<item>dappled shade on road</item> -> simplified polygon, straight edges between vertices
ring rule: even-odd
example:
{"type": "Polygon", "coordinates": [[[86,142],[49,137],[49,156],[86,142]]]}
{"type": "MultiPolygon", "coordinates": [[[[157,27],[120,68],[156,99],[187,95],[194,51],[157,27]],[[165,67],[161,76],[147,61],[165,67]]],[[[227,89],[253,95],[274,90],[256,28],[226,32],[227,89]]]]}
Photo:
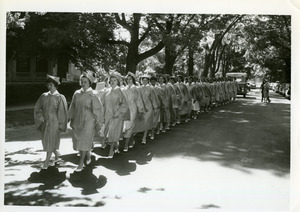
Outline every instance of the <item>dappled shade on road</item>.
{"type": "Polygon", "coordinates": [[[43,183],[43,185],[41,185],[37,188],[40,190],[43,190],[54,189],[55,186],[60,184],[64,181],[66,180],[66,172],[59,172],[58,168],[49,166],[47,169],[43,169],[38,172],[33,172],[28,179],[29,182],[34,183],[43,183]]]}
{"type": "MultiPolygon", "coordinates": [[[[101,188],[107,188],[107,183],[115,183],[108,177],[102,174],[103,169],[113,171],[119,177],[125,178],[134,175],[141,166],[146,167],[154,160],[165,159],[187,158],[189,161],[212,162],[224,167],[239,171],[244,174],[251,176],[254,169],[264,170],[279,178],[283,178],[289,174],[290,170],[290,105],[277,96],[272,97],[272,104],[261,103],[259,99],[251,98],[240,98],[235,102],[214,109],[207,113],[202,113],[198,119],[172,127],[168,132],[162,133],[154,140],[148,140],[146,145],[141,144],[142,134],[137,134],[135,138],[136,146],[128,152],[122,152],[123,142],[120,143],[120,153],[116,154],[113,159],[107,159],[109,147],[102,149],[95,144],[91,164],[85,167],[83,171],[78,173],[73,172],[80,159],[72,149],[70,133],[63,135],[64,139],[60,144],[67,148],[67,154],[62,150],[61,162],[54,167],[49,167],[49,176],[60,176],[54,182],[46,178],[43,171],[31,173],[17,178],[22,180],[10,180],[28,167],[32,170],[40,169],[41,159],[36,159],[44,153],[38,150],[41,146],[40,141],[29,141],[33,136],[27,128],[23,130],[21,135],[16,135],[19,142],[13,142],[14,135],[7,137],[7,147],[5,153],[5,205],[33,205],[48,206],[52,205],[75,206],[103,206],[107,203],[100,198],[95,202],[90,196],[97,193],[101,194],[101,188]],[[75,197],[63,190],[69,187],[79,188],[83,198],[75,197]],[[71,175],[65,177],[65,171],[71,175]],[[29,175],[32,175],[28,180],[29,175]]],[[[155,187],[148,187],[143,185],[134,189],[137,193],[149,193],[155,192],[155,187]]],[[[185,172],[185,167],[178,164],[172,180],[181,180],[176,178],[185,172]]],[[[209,203],[201,204],[200,208],[204,209],[215,208],[222,208],[222,205],[209,203]]],[[[117,195],[114,199],[121,199],[117,195]]],[[[164,185],[160,188],[165,189],[164,185]]]]}
{"type": "Polygon", "coordinates": [[[107,182],[107,178],[105,176],[101,175],[98,177],[97,177],[93,174],[93,170],[92,167],[88,167],[87,165],[81,172],[75,172],[75,171],[71,174],[70,175],[69,181],[74,187],[78,187],[82,188],[82,192],[80,192],[84,195],[88,195],[91,194],[98,193],[98,190],[96,189],[99,189],[105,186],[107,182]]]}

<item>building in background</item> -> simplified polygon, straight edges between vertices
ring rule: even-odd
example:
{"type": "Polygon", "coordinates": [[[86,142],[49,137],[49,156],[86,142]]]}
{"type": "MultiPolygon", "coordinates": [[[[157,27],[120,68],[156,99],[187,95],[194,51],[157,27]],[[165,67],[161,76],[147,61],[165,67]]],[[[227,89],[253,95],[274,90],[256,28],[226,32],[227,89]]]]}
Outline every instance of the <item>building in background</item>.
{"type": "Polygon", "coordinates": [[[81,71],[77,69],[73,63],[67,61],[48,59],[37,56],[35,57],[20,57],[13,59],[7,60],[6,67],[6,83],[33,82],[44,82],[46,79],[46,75],[48,74],[61,77],[61,81],[78,81],[81,71]]]}

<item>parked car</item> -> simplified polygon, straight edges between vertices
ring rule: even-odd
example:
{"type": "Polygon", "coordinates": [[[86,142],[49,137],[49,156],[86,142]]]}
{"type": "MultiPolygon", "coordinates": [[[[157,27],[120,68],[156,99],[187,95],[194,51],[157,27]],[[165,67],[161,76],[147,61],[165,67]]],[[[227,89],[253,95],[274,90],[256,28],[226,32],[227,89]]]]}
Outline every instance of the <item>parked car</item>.
{"type": "Polygon", "coordinates": [[[275,82],[271,82],[270,85],[270,89],[274,91],[276,91],[276,89],[279,83],[279,81],[275,82]]]}
{"type": "Polygon", "coordinates": [[[287,98],[290,98],[290,92],[291,88],[290,87],[290,83],[279,83],[276,87],[275,92],[278,93],[287,98]]]}
{"type": "Polygon", "coordinates": [[[291,86],[289,83],[289,86],[287,90],[285,95],[287,99],[289,99],[290,101],[291,95],[291,86]]]}
{"type": "Polygon", "coordinates": [[[227,73],[226,76],[227,77],[235,78],[238,83],[239,87],[238,88],[237,94],[239,95],[243,95],[243,97],[246,97],[247,91],[248,93],[247,82],[247,73],[235,72],[229,72],[231,73],[227,73]]]}
{"type": "Polygon", "coordinates": [[[256,88],[256,84],[254,82],[250,82],[250,87],[251,89],[255,89],[256,88]]]}

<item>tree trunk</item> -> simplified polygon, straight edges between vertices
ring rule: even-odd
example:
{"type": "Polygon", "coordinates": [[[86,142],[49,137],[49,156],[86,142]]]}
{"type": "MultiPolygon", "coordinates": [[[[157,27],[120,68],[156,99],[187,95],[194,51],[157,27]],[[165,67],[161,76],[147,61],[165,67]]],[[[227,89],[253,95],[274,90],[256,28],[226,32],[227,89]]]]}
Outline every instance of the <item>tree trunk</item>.
{"type": "Polygon", "coordinates": [[[193,56],[194,54],[194,50],[191,48],[189,48],[189,52],[188,67],[188,74],[189,76],[193,76],[193,72],[194,72],[193,68],[194,64],[194,60],[193,56]]]}
{"type": "Polygon", "coordinates": [[[222,40],[223,38],[229,31],[243,16],[243,15],[235,17],[235,18],[231,23],[224,31],[217,34],[215,34],[215,39],[205,58],[205,63],[204,70],[202,76],[206,78],[210,70],[210,77],[214,77],[215,73],[216,64],[218,60],[218,52],[219,48],[222,44],[222,40]]]}
{"type": "MultiPolygon", "coordinates": [[[[151,29],[151,25],[149,25],[145,32],[141,36],[139,32],[140,28],[140,22],[142,14],[138,13],[133,14],[133,23],[128,23],[123,12],[121,15],[121,18],[119,14],[115,13],[116,22],[119,24],[130,33],[130,42],[122,40],[109,40],[108,43],[116,45],[124,45],[128,47],[128,52],[126,58],[126,73],[131,72],[135,73],[138,64],[145,59],[154,55],[164,48],[166,44],[165,44],[171,31],[173,22],[173,17],[172,17],[166,21],[166,28],[161,27],[160,29],[164,35],[161,41],[153,48],[142,53],[139,53],[139,46],[148,36],[151,29]]],[[[173,63],[174,64],[176,56],[173,63]]]]}
{"type": "Polygon", "coordinates": [[[138,43],[133,41],[135,40],[133,39],[132,39],[129,46],[127,55],[126,60],[126,73],[131,72],[135,74],[138,63],[137,61],[138,57],[138,43]]]}
{"type": "Polygon", "coordinates": [[[165,49],[165,59],[164,74],[167,74],[172,75],[173,73],[173,67],[175,63],[177,57],[174,53],[170,48],[166,46],[165,49]]]}
{"type": "Polygon", "coordinates": [[[205,60],[204,69],[202,73],[201,72],[201,77],[207,77],[209,70],[210,63],[209,65],[210,56],[207,52],[205,55],[205,60]]]}

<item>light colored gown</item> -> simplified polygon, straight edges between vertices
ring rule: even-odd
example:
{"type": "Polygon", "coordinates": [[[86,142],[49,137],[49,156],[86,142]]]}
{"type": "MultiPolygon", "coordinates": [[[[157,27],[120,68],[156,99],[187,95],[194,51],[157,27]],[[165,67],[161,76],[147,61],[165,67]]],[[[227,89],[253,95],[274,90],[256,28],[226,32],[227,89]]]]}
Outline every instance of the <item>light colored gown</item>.
{"type": "Polygon", "coordinates": [[[179,113],[181,115],[189,114],[191,111],[191,97],[188,90],[187,86],[183,83],[178,83],[178,87],[180,91],[181,95],[181,101],[179,113]]]}
{"type": "Polygon", "coordinates": [[[161,88],[156,85],[154,86],[152,86],[153,95],[151,95],[152,99],[153,109],[154,114],[153,115],[153,128],[156,128],[160,119],[160,108],[162,103],[161,102],[161,88]]]}
{"type": "Polygon", "coordinates": [[[74,150],[81,151],[90,151],[93,147],[93,143],[95,131],[100,131],[103,120],[103,108],[101,102],[97,96],[95,91],[89,88],[85,91],[82,89],[75,91],[72,100],[69,110],[69,118],[71,121],[70,125],[73,130],[73,135],[72,137],[74,150]]]}
{"type": "Polygon", "coordinates": [[[168,94],[168,91],[165,84],[160,85],[159,86],[161,89],[161,99],[160,116],[160,122],[166,122],[166,123],[170,122],[170,112],[169,108],[170,104],[169,101],[170,98],[168,94]]]}
{"type": "Polygon", "coordinates": [[[188,84],[188,90],[192,99],[192,106],[191,106],[193,111],[199,111],[200,109],[198,98],[198,94],[197,87],[199,85],[193,82],[190,84],[188,84]]]}
{"type": "Polygon", "coordinates": [[[67,103],[65,97],[57,91],[52,94],[49,92],[43,93],[39,98],[35,105],[34,112],[35,127],[42,133],[42,142],[43,150],[49,152],[54,150],[59,149],[61,132],[65,132],[67,128],[67,103]]]}
{"type": "Polygon", "coordinates": [[[170,120],[170,122],[173,122],[178,121],[176,119],[174,110],[178,109],[179,107],[176,94],[176,91],[173,85],[170,82],[166,84],[166,87],[168,91],[169,101],[170,120]]]}
{"type": "Polygon", "coordinates": [[[108,141],[109,143],[118,142],[121,136],[121,134],[123,130],[123,122],[130,119],[130,115],[129,108],[128,104],[119,86],[116,86],[114,89],[110,89],[105,95],[103,103],[104,111],[104,118],[105,122],[104,135],[106,137],[108,137],[108,141]]]}
{"type": "Polygon", "coordinates": [[[138,90],[142,98],[143,104],[144,104],[145,112],[144,119],[138,119],[135,126],[134,131],[135,132],[141,132],[146,131],[152,129],[153,125],[153,102],[152,104],[153,98],[153,93],[152,89],[150,85],[143,85],[138,88],[138,90]]]}
{"type": "Polygon", "coordinates": [[[124,122],[123,133],[124,131],[124,138],[129,138],[132,136],[133,130],[137,121],[138,117],[138,113],[140,113],[144,114],[146,112],[145,111],[141,95],[140,94],[137,87],[134,85],[130,86],[132,87],[126,86],[125,89],[123,91],[124,95],[129,107],[130,113],[130,120],[124,122]]]}
{"type": "Polygon", "coordinates": [[[198,95],[200,107],[202,107],[206,106],[206,94],[205,90],[204,85],[201,81],[198,85],[198,95]]]}

